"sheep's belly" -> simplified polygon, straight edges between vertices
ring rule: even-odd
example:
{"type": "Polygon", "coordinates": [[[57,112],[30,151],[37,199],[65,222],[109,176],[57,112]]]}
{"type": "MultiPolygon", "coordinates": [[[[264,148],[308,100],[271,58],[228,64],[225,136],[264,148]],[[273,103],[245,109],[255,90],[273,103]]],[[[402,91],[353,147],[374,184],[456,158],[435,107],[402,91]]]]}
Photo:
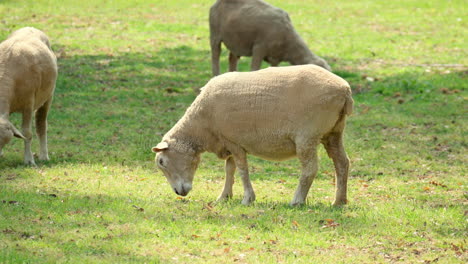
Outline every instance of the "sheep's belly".
{"type": "Polygon", "coordinates": [[[296,156],[296,145],[292,140],[286,139],[278,140],[280,139],[274,139],[270,140],[261,140],[247,146],[244,145],[243,148],[250,154],[264,159],[271,160],[284,160],[292,158],[296,156]]]}

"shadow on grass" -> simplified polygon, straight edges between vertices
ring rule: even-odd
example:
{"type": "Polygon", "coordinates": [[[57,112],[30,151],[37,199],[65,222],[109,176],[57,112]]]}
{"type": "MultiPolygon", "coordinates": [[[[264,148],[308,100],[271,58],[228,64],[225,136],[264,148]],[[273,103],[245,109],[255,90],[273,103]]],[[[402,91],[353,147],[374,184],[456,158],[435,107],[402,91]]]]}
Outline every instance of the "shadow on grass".
{"type": "Polygon", "coordinates": [[[188,88],[192,89],[201,87],[211,77],[209,61],[207,59],[209,55],[206,51],[195,50],[187,46],[182,46],[175,48],[166,48],[155,54],[151,53],[125,53],[117,55],[83,55],[70,57],[66,57],[59,59],[60,75],[57,87],[57,92],[61,91],[66,92],[76,91],[91,92],[106,91],[115,91],[130,92],[141,89],[151,89],[154,91],[181,92],[188,88]],[[97,91],[93,90],[98,87],[97,91]]]}
{"type": "MultiPolygon", "coordinates": [[[[153,155],[150,150],[183,114],[197,94],[193,90],[202,87],[211,77],[209,50],[198,50],[185,46],[166,48],[155,54],[149,53],[128,53],[116,55],[88,55],[59,58],[59,77],[53,105],[49,118],[49,145],[51,160],[44,166],[52,166],[62,163],[104,163],[135,164],[143,162],[151,162],[153,155]]],[[[338,71],[335,72],[350,82],[357,95],[355,99],[357,109],[364,100],[378,111],[384,106],[390,106],[392,117],[413,116],[416,110],[422,119],[434,106],[435,102],[444,100],[447,95],[439,91],[446,88],[447,93],[465,92],[466,71],[437,75],[422,76],[420,72],[406,72],[370,82],[359,72],[338,71]],[[398,99],[391,99],[397,95],[411,102],[422,102],[422,108],[415,109],[411,104],[400,104],[398,99]]],[[[0,160],[0,167],[21,167],[22,142],[16,140],[3,150],[7,157],[0,160]]],[[[240,67],[242,71],[250,62],[250,58],[244,58],[240,67]]],[[[19,124],[19,115],[13,116],[14,123],[19,124]]],[[[226,64],[227,56],[223,54],[222,63],[226,64]]],[[[34,137],[34,149],[37,150],[37,139],[34,137]]],[[[371,125],[382,120],[370,120],[371,125]]],[[[454,110],[448,114],[457,115],[454,110]]],[[[357,114],[362,113],[362,109],[358,109],[357,114]]]]}
{"type": "MultiPolygon", "coordinates": [[[[193,90],[201,87],[212,77],[207,52],[196,50],[185,46],[172,49],[164,49],[157,54],[129,53],[118,55],[89,55],[59,58],[59,77],[57,82],[53,105],[49,117],[49,148],[51,160],[46,166],[52,166],[59,163],[106,162],[123,163],[134,160],[148,160],[153,155],[150,149],[180,117],[196,96],[193,90]]],[[[15,140],[4,148],[5,158],[0,159],[0,167],[21,166],[22,142],[15,140]]],[[[12,114],[12,121],[19,126],[20,114],[12,114]]],[[[38,148],[37,138],[33,137],[34,151],[38,148]]]]}
{"type": "MultiPolygon", "coordinates": [[[[140,243],[154,244],[155,240],[177,239],[188,240],[193,239],[192,234],[202,226],[206,233],[209,226],[215,225],[213,232],[220,226],[231,227],[236,226],[240,233],[262,233],[266,236],[282,236],[270,232],[290,228],[292,219],[310,228],[320,230],[324,218],[328,217],[341,221],[341,210],[320,204],[295,208],[276,203],[256,203],[250,207],[242,206],[235,200],[217,205],[208,209],[207,205],[204,201],[171,200],[154,196],[150,198],[131,195],[124,196],[95,194],[91,195],[78,195],[71,190],[57,191],[50,193],[18,188],[2,191],[0,206],[4,219],[0,228],[4,239],[1,248],[16,258],[20,256],[44,259],[40,245],[46,244],[49,252],[60,251],[62,256],[73,258],[80,256],[97,257],[119,256],[120,260],[138,259],[129,248],[115,245],[128,245],[140,243]],[[298,216],[297,211],[319,210],[321,214],[303,214],[298,216]],[[271,210],[277,208],[282,210],[271,210]]],[[[356,218],[351,225],[361,227],[363,219],[356,218]]],[[[158,254],[144,259],[158,258],[158,254]]]]}

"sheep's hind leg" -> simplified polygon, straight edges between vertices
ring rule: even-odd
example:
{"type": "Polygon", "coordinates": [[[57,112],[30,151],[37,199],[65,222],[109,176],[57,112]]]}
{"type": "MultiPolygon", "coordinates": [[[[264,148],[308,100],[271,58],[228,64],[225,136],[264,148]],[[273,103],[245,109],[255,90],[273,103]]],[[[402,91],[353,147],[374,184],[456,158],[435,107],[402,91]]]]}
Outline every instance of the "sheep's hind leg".
{"type": "Polygon", "coordinates": [[[39,159],[42,160],[49,160],[47,142],[47,115],[50,108],[51,103],[51,99],[50,99],[41,107],[37,110],[36,115],[36,132],[38,136],[40,145],[39,159]]]}
{"type": "Polygon", "coordinates": [[[231,52],[229,54],[229,70],[230,72],[237,71],[237,69],[238,61],[240,57],[235,55],[231,52]]]}
{"type": "Polygon", "coordinates": [[[243,154],[236,155],[234,156],[235,160],[235,164],[236,164],[240,174],[242,181],[244,189],[244,197],[242,201],[243,206],[244,205],[248,205],[255,201],[256,196],[255,195],[249,176],[248,165],[246,154],[247,153],[241,153],[243,154]]]}
{"type": "Polygon", "coordinates": [[[344,149],[342,135],[342,133],[332,133],[323,140],[323,144],[327,152],[329,157],[333,160],[336,172],[336,193],[335,200],[333,203],[334,206],[338,206],[343,205],[347,203],[347,185],[349,166],[349,160],[344,149]]]}
{"type": "Polygon", "coordinates": [[[231,156],[226,159],[225,164],[225,174],[226,178],[224,188],[221,194],[218,198],[217,201],[221,201],[226,200],[232,198],[233,194],[233,190],[232,189],[234,182],[234,176],[236,168],[236,165],[233,157],[231,156]]]}
{"type": "Polygon", "coordinates": [[[297,188],[293,199],[290,204],[293,206],[304,204],[306,200],[307,195],[309,191],[313,181],[317,173],[318,167],[317,148],[317,144],[313,143],[303,144],[298,143],[297,151],[297,155],[302,165],[302,174],[297,188]]]}
{"type": "Polygon", "coordinates": [[[22,117],[22,133],[25,138],[24,143],[24,163],[28,165],[32,165],[34,166],[36,165],[34,159],[33,154],[31,150],[32,138],[32,117],[33,113],[32,108],[28,110],[24,111],[22,117]]]}

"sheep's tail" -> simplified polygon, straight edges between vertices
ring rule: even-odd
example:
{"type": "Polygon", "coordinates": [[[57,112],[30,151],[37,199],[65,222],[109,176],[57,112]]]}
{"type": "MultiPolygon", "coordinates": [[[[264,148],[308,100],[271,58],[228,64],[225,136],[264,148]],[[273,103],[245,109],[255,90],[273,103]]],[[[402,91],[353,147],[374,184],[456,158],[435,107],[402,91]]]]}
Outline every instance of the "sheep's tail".
{"type": "Polygon", "coordinates": [[[354,102],[351,95],[351,90],[348,85],[348,92],[346,93],[344,105],[339,114],[338,120],[337,120],[335,125],[332,130],[332,132],[338,133],[342,133],[344,130],[345,126],[346,116],[351,115],[353,110],[353,106],[354,102]]]}
{"type": "Polygon", "coordinates": [[[346,93],[345,103],[343,109],[343,114],[346,115],[351,115],[353,111],[354,100],[352,99],[351,90],[352,89],[349,89],[347,95],[346,93]]]}

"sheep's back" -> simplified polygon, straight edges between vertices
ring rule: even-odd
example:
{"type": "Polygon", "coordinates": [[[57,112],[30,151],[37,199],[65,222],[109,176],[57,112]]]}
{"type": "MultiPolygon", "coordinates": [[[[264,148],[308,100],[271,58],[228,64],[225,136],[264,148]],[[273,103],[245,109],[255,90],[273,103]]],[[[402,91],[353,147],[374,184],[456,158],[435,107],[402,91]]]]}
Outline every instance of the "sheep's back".
{"type": "Polygon", "coordinates": [[[237,72],[224,74],[213,78],[203,89],[195,103],[199,109],[203,109],[205,115],[210,115],[209,121],[215,133],[232,142],[238,143],[251,153],[265,158],[278,159],[287,158],[295,154],[295,147],[294,142],[299,136],[315,137],[319,138],[331,130],[336,123],[350,93],[349,85],[341,78],[315,65],[301,65],[303,66],[274,67],[258,71],[241,73],[237,72]]]}
{"type": "Polygon", "coordinates": [[[230,51],[237,56],[252,56],[252,46],[256,43],[262,43],[269,50],[268,54],[282,51],[285,39],[289,39],[294,31],[288,15],[286,12],[263,1],[218,1],[210,10],[210,26],[213,34],[217,34],[219,39],[223,42],[230,51]]]}
{"type": "MultiPolygon", "coordinates": [[[[35,98],[33,107],[36,109],[42,105],[52,96],[57,76],[57,64],[55,56],[44,40],[34,35],[29,38],[21,35],[13,34],[11,37],[0,44],[0,65],[2,65],[0,69],[0,78],[5,79],[14,84],[13,87],[10,109],[11,112],[21,111],[25,104],[25,98],[29,98],[33,94],[35,98]]],[[[7,87],[2,88],[7,90],[7,87]]]]}

